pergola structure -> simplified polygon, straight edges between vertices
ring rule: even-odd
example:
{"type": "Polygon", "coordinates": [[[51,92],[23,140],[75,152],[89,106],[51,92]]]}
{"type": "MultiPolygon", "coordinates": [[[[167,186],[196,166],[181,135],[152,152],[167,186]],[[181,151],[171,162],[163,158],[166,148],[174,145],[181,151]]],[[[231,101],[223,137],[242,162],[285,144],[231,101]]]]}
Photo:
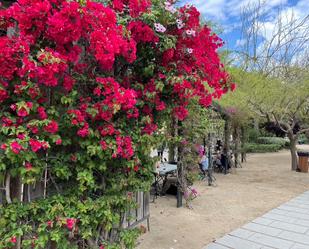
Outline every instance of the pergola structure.
{"type": "Polygon", "coordinates": [[[223,120],[225,121],[224,130],[224,145],[229,151],[230,146],[230,142],[229,144],[231,132],[230,129],[230,123],[231,115],[226,109],[216,102],[213,102],[211,106],[211,109],[220,115],[223,120]]]}
{"type": "MultiPolygon", "coordinates": [[[[211,108],[213,110],[219,114],[224,121],[224,147],[226,151],[230,151],[231,147],[231,143],[230,138],[234,131],[236,131],[234,135],[237,136],[233,138],[234,144],[234,161],[235,159],[234,166],[236,167],[241,166],[240,162],[238,158],[241,151],[241,161],[245,160],[245,155],[243,145],[244,147],[244,140],[243,142],[244,136],[244,130],[242,126],[236,127],[232,127],[232,114],[228,112],[228,110],[216,102],[213,102],[211,108]]],[[[231,160],[230,156],[228,156],[228,160],[231,160]]]]}

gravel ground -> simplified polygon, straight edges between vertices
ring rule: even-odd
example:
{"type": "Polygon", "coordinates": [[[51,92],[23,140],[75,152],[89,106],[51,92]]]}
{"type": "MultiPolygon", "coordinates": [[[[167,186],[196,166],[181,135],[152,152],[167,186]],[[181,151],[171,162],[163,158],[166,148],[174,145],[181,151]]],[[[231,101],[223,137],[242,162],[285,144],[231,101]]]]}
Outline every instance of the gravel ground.
{"type": "Polygon", "coordinates": [[[186,208],[176,208],[176,200],[174,196],[163,197],[159,197],[154,204],[151,204],[151,212],[150,227],[151,231],[143,235],[139,240],[138,249],[200,249],[212,241],[237,228],[305,191],[309,189],[309,174],[293,172],[290,169],[290,156],[289,151],[282,151],[277,153],[257,154],[253,154],[247,155],[247,163],[243,164],[243,168],[237,169],[235,174],[221,175],[223,174],[216,174],[217,182],[217,187],[210,187],[206,186],[206,182],[197,182],[195,186],[199,193],[199,197],[193,201],[193,211],[186,208]]]}

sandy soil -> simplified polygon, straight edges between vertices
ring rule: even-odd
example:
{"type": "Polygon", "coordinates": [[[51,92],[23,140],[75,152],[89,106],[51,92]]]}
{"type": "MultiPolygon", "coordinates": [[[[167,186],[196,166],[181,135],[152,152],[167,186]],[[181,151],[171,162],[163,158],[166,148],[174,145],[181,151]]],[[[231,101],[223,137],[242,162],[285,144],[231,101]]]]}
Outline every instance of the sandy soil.
{"type": "Polygon", "coordinates": [[[237,228],[305,191],[309,189],[309,174],[293,172],[290,169],[290,156],[289,151],[283,151],[278,153],[260,154],[253,154],[247,155],[247,163],[243,164],[243,168],[237,170],[236,174],[221,175],[223,174],[216,174],[217,182],[217,187],[210,187],[206,186],[206,182],[197,182],[195,187],[201,195],[193,201],[193,211],[186,208],[176,208],[176,200],[173,196],[165,197],[159,197],[154,204],[151,204],[151,216],[150,227],[151,231],[142,236],[139,241],[138,249],[200,249],[212,241],[237,228]]]}

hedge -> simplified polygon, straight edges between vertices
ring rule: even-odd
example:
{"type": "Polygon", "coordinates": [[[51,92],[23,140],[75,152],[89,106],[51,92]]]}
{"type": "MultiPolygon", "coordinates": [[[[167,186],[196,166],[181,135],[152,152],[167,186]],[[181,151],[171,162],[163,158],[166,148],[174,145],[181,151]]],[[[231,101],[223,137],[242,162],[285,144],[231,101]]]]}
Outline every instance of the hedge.
{"type": "Polygon", "coordinates": [[[282,148],[288,146],[289,146],[289,141],[283,138],[277,137],[260,137],[258,138],[257,139],[257,143],[260,144],[274,144],[282,146],[280,147],[282,148]]]}
{"type": "Polygon", "coordinates": [[[245,149],[247,153],[259,153],[276,152],[278,151],[283,147],[279,144],[262,144],[250,143],[245,145],[245,149]]]}
{"type": "Polygon", "coordinates": [[[309,144],[309,139],[305,134],[301,134],[299,137],[298,142],[300,144],[309,144]]]}

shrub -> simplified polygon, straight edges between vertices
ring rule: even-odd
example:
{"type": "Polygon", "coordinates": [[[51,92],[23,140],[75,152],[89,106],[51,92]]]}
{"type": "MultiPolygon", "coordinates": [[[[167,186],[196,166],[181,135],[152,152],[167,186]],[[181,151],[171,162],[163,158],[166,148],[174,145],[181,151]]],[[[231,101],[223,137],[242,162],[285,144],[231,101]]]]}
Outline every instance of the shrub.
{"type": "Polygon", "coordinates": [[[283,138],[277,137],[260,137],[257,139],[257,143],[260,144],[276,144],[281,146],[281,148],[287,147],[289,145],[289,141],[283,138]]]}
{"type": "Polygon", "coordinates": [[[187,178],[188,185],[193,185],[193,183],[199,179],[199,172],[193,171],[189,172],[188,171],[187,178]]]}
{"type": "Polygon", "coordinates": [[[300,144],[309,144],[309,139],[305,134],[301,134],[299,137],[298,142],[300,144]]]}
{"type": "Polygon", "coordinates": [[[257,130],[253,128],[252,128],[247,131],[248,137],[248,141],[251,142],[256,142],[259,136],[260,136],[260,132],[257,130]]]}
{"type": "Polygon", "coordinates": [[[245,145],[245,149],[247,153],[260,153],[275,152],[279,151],[281,149],[281,145],[277,144],[263,144],[249,143],[245,145]]]}

